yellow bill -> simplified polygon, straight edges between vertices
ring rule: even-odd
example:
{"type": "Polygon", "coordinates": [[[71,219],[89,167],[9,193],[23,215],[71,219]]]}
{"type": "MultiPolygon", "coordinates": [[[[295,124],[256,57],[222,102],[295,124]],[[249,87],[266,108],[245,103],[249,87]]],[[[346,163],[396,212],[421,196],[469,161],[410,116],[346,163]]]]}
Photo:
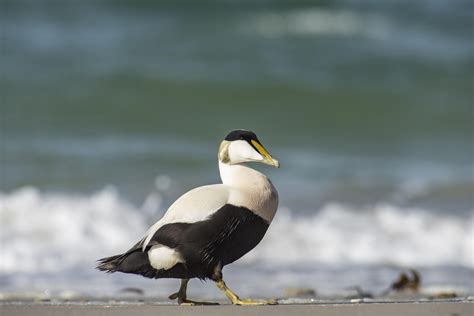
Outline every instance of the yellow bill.
{"type": "Polygon", "coordinates": [[[252,145],[253,145],[262,156],[264,158],[262,162],[276,167],[277,168],[279,168],[280,164],[279,164],[278,160],[274,159],[264,147],[258,142],[254,140],[251,140],[252,145]]]}

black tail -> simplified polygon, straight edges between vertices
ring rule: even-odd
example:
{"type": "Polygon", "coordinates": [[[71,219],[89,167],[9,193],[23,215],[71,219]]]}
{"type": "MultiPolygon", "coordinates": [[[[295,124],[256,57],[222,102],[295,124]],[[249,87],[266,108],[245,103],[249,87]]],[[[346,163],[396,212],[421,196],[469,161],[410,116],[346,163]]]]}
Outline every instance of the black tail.
{"type": "Polygon", "coordinates": [[[111,273],[115,272],[120,271],[119,267],[126,257],[127,257],[128,253],[123,254],[104,258],[100,259],[97,261],[98,263],[96,267],[98,270],[108,272],[106,273],[111,273]]]}
{"type": "Polygon", "coordinates": [[[129,250],[122,254],[104,258],[98,260],[97,269],[108,273],[112,273],[117,272],[139,274],[149,278],[155,278],[159,277],[159,273],[156,269],[152,268],[149,262],[147,252],[142,252],[141,242],[139,242],[129,250]]]}
{"type": "Polygon", "coordinates": [[[98,270],[107,272],[108,273],[118,272],[132,273],[130,263],[133,265],[143,265],[145,255],[142,251],[141,245],[142,241],[140,241],[131,248],[126,252],[122,254],[104,258],[97,260],[98,263],[96,267],[98,270]],[[129,262],[131,258],[133,262],[129,262]],[[136,257],[138,257],[138,263],[136,257]]]}

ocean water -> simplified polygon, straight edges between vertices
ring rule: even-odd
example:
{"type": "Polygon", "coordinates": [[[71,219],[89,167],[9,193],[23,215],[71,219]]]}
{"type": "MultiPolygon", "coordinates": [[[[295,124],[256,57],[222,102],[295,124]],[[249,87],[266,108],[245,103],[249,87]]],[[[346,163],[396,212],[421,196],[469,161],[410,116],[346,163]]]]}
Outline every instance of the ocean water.
{"type": "MultiPolygon", "coordinates": [[[[310,287],[323,294],[340,293],[355,285],[374,291],[385,289],[404,269],[417,268],[421,273],[425,287],[451,287],[460,291],[474,293],[474,200],[473,72],[474,60],[472,34],[474,14],[468,1],[346,1],[302,3],[292,1],[179,3],[138,1],[95,1],[5,1],[0,6],[2,33],[1,75],[0,288],[2,292],[75,292],[88,295],[111,295],[129,287],[143,288],[146,295],[168,296],[179,285],[176,280],[151,280],[129,275],[106,275],[94,270],[95,259],[124,251],[139,239],[177,197],[195,186],[219,182],[216,153],[219,142],[231,129],[244,128],[255,131],[265,146],[282,164],[280,170],[254,165],[272,179],[280,194],[280,209],[264,240],[256,249],[223,271],[230,285],[244,295],[281,295],[287,287],[310,287]]],[[[192,281],[191,294],[210,297],[219,295],[211,284],[192,281]]]]}

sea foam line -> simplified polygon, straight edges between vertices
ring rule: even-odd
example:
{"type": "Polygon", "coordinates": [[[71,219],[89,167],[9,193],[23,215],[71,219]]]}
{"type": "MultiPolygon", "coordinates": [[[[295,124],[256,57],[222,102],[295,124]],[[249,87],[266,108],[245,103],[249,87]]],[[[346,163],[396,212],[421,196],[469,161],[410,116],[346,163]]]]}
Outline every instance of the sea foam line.
{"type": "MultiPolygon", "coordinates": [[[[414,208],[400,208],[386,203],[364,208],[330,202],[311,214],[301,215],[284,207],[280,208],[265,238],[257,248],[237,263],[246,264],[256,261],[263,261],[271,265],[287,265],[320,263],[341,264],[388,264],[418,266],[452,265],[474,268],[474,229],[473,211],[466,216],[451,216],[414,208]]],[[[152,193],[141,206],[136,206],[121,197],[112,186],[89,195],[65,193],[44,193],[33,187],[24,187],[9,193],[0,193],[0,236],[2,255],[0,262],[0,272],[6,273],[25,272],[48,272],[76,268],[93,269],[95,260],[101,257],[122,252],[139,240],[152,222],[149,222],[150,212],[158,219],[163,211],[160,194],[152,193]]]]}

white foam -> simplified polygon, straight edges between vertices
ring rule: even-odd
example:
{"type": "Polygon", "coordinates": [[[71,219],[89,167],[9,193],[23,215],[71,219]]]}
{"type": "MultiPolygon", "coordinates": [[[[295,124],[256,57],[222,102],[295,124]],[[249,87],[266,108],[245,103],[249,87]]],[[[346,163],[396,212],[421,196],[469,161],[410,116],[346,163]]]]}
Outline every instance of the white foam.
{"type": "Polygon", "coordinates": [[[376,205],[369,208],[355,208],[337,203],[330,203],[311,216],[296,216],[286,209],[279,210],[267,235],[258,248],[244,259],[246,261],[261,260],[271,263],[287,264],[314,263],[347,264],[388,264],[414,266],[432,266],[453,265],[474,268],[474,211],[466,218],[443,215],[425,210],[410,208],[404,209],[385,204],[376,205]]]}
{"type": "MultiPolygon", "coordinates": [[[[285,265],[321,263],[340,264],[386,264],[428,266],[454,265],[474,268],[473,252],[474,228],[473,212],[468,216],[451,216],[420,209],[402,209],[385,203],[368,208],[357,208],[332,202],[308,215],[296,215],[287,209],[280,209],[262,243],[238,263],[245,264],[254,261],[262,261],[270,265],[285,265]]],[[[1,250],[0,273],[31,272],[51,272],[76,268],[88,271],[94,267],[94,263],[98,258],[123,252],[141,237],[152,223],[147,221],[152,213],[156,215],[161,203],[161,196],[154,192],[141,207],[137,207],[120,197],[117,191],[109,187],[90,195],[80,195],[61,193],[43,193],[31,186],[8,193],[0,193],[0,232],[1,250]]]]}
{"type": "Polygon", "coordinates": [[[93,267],[94,261],[102,257],[122,252],[140,238],[147,227],[141,210],[120,198],[115,189],[109,187],[89,196],[57,193],[42,193],[31,187],[25,187],[8,194],[0,194],[0,227],[1,249],[0,272],[55,271],[68,269],[75,266],[93,267]]]}
{"type": "Polygon", "coordinates": [[[388,33],[388,22],[380,16],[374,14],[370,15],[361,15],[355,12],[340,10],[334,10],[318,8],[307,9],[301,10],[293,10],[288,12],[258,13],[247,26],[247,27],[266,37],[277,37],[291,35],[316,36],[326,35],[337,36],[350,36],[359,35],[377,38],[385,38],[388,33]]]}

